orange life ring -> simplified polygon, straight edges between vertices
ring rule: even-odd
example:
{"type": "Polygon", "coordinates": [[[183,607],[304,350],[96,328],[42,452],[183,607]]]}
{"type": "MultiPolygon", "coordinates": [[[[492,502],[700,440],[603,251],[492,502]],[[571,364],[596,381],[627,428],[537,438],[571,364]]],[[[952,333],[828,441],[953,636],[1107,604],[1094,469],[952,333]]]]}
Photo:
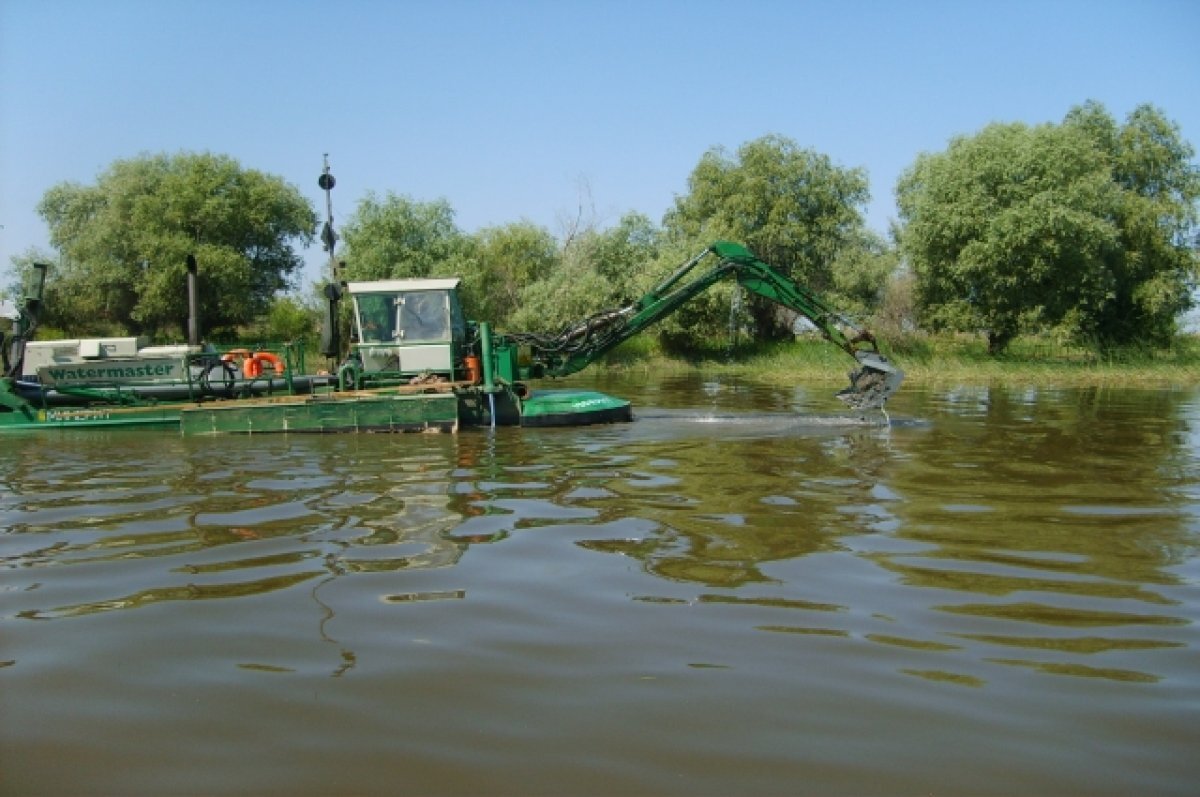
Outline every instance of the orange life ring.
{"type": "Polygon", "coordinates": [[[251,353],[245,349],[235,349],[227,352],[221,356],[221,360],[225,362],[231,362],[236,359],[243,361],[251,357],[251,353]]]}
{"type": "Polygon", "coordinates": [[[285,362],[278,356],[268,352],[256,352],[252,356],[246,363],[247,367],[251,362],[255,364],[257,373],[254,376],[258,376],[262,374],[264,364],[268,365],[276,375],[281,374],[285,371],[285,362]]]}

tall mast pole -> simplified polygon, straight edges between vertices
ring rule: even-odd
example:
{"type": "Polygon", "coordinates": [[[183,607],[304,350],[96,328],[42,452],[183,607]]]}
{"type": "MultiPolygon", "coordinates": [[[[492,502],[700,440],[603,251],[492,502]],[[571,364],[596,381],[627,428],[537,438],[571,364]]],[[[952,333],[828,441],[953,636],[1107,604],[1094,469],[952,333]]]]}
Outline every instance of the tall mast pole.
{"type": "Polygon", "coordinates": [[[327,216],[322,230],[321,237],[325,250],[329,253],[330,267],[330,279],[322,290],[326,300],[326,311],[322,326],[320,346],[323,355],[332,359],[341,356],[338,303],[341,297],[342,274],[335,253],[337,236],[334,230],[331,192],[336,183],[329,166],[328,154],[325,153],[323,171],[318,180],[319,187],[325,191],[327,216]]]}
{"type": "Polygon", "coordinates": [[[340,282],[340,275],[335,253],[335,247],[337,240],[337,235],[334,229],[334,223],[332,205],[332,190],[336,183],[336,181],[329,168],[328,153],[325,153],[323,171],[318,180],[318,184],[325,192],[327,213],[321,236],[325,250],[329,253],[331,277],[334,282],[340,282]]]}

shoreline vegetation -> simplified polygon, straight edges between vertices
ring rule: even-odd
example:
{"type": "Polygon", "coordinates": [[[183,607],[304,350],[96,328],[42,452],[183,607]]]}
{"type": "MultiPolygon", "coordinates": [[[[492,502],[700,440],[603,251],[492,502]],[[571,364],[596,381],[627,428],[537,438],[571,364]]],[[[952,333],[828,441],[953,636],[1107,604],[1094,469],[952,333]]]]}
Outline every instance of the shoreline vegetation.
{"type": "MultiPolygon", "coordinates": [[[[1042,339],[1024,338],[1015,341],[1003,356],[988,356],[984,339],[961,336],[933,337],[914,335],[897,339],[896,346],[880,346],[884,354],[905,372],[905,384],[928,386],[1001,384],[1013,386],[1183,388],[1200,384],[1200,335],[1182,335],[1166,350],[1124,350],[1103,354],[1042,339]]],[[[632,340],[620,346],[597,365],[613,375],[630,374],[680,375],[695,372],[749,378],[768,383],[803,381],[841,383],[855,365],[843,351],[816,337],[807,337],[788,343],[750,344],[707,351],[690,357],[666,354],[651,341],[632,340]]]]}

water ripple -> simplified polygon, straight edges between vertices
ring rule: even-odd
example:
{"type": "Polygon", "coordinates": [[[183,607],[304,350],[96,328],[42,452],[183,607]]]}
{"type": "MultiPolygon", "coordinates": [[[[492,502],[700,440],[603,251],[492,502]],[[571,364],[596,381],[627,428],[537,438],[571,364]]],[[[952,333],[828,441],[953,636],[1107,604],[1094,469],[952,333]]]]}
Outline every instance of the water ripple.
{"type": "Polygon", "coordinates": [[[470,431],[441,437],[293,436],[193,440],[169,435],[103,434],[8,439],[0,452],[0,742],[7,772],[52,793],[166,794],[184,781],[207,793],[390,794],[399,765],[411,792],[577,791],[582,772],[596,793],[789,793],[800,783],[815,793],[920,792],[935,782],[947,793],[1191,793],[1198,775],[1192,754],[1200,580],[1200,404],[1193,392],[1007,390],[988,387],[901,391],[892,404],[893,423],[843,423],[804,386],[762,389],[710,378],[703,381],[634,380],[641,406],[665,406],[632,424],[587,429],[470,431]],[[929,749],[954,749],[956,766],[949,769],[929,749]],[[1089,745],[1061,745],[1087,727],[1089,745]]]}

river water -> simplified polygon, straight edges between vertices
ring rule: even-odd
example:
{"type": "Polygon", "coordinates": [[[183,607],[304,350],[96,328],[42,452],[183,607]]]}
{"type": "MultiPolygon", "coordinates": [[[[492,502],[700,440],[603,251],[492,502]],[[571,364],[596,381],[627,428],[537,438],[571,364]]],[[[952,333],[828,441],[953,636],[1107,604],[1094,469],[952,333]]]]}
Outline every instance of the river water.
{"type": "Polygon", "coordinates": [[[1200,390],[903,388],[890,404],[890,420],[845,416],[824,388],[783,388],[691,377],[583,383],[635,400],[635,423],[594,428],[469,430],[456,435],[181,438],[169,433],[60,433],[0,438],[0,792],[6,795],[371,795],[419,794],[824,795],[1194,794],[1200,770],[1200,390]]]}

